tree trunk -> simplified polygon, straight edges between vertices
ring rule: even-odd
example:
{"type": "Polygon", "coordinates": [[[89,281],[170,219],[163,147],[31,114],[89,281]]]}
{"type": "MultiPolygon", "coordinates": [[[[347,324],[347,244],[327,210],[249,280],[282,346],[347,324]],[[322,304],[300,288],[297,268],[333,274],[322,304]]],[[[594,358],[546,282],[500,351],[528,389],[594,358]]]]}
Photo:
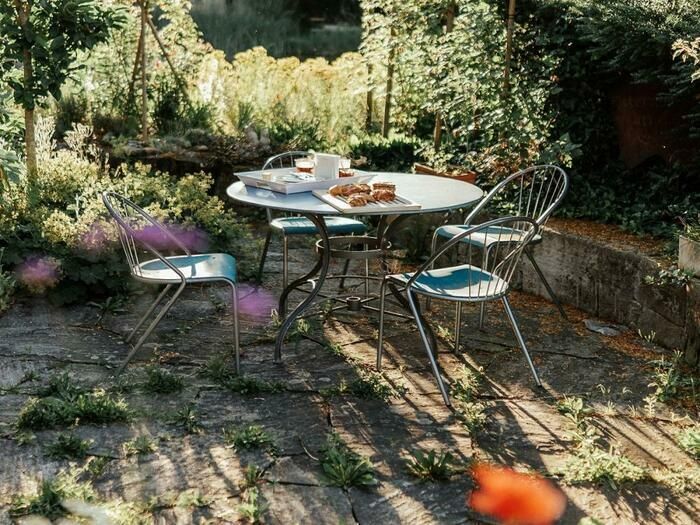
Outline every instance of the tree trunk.
{"type": "MultiPolygon", "coordinates": [[[[32,188],[36,179],[37,169],[37,159],[35,133],[34,118],[34,103],[33,96],[29,102],[26,97],[23,102],[25,121],[25,143],[26,163],[29,187],[32,188]]],[[[30,48],[26,47],[23,50],[23,85],[25,92],[30,94],[33,87],[33,71],[32,56],[30,48]]],[[[17,18],[20,26],[25,35],[29,32],[29,23],[32,5],[32,1],[24,2],[19,0],[15,0],[15,9],[17,13],[17,18]]]]}
{"type": "MultiPolygon", "coordinates": [[[[25,125],[25,136],[26,164],[27,168],[29,185],[32,186],[35,181],[37,173],[37,158],[35,132],[34,117],[34,108],[29,108],[25,107],[24,111],[25,125]]],[[[25,89],[31,86],[33,77],[32,59],[29,50],[25,50],[23,59],[24,65],[24,83],[25,89]]]]}
{"type": "Polygon", "coordinates": [[[509,0],[508,9],[506,44],[506,46],[504,80],[504,93],[508,94],[510,87],[511,66],[512,58],[514,23],[516,8],[516,0],[509,0]]]}
{"type": "MultiPolygon", "coordinates": [[[[433,135],[434,147],[436,153],[440,148],[442,137],[442,129],[443,125],[441,113],[438,111],[435,117],[435,122],[433,135]]],[[[446,13],[446,25],[445,32],[449,33],[453,31],[456,12],[456,5],[453,1],[449,6],[446,13]]]]}
{"type": "Polygon", "coordinates": [[[365,127],[366,131],[370,131],[372,127],[373,112],[374,100],[374,89],[372,83],[373,72],[373,68],[371,64],[367,64],[368,76],[368,81],[369,85],[366,97],[366,114],[365,127]]]}
{"type": "Polygon", "coordinates": [[[141,0],[141,31],[142,37],[140,40],[140,48],[139,50],[141,58],[140,63],[141,67],[142,97],[141,105],[142,141],[145,142],[148,140],[148,112],[147,89],[147,72],[146,49],[146,32],[147,24],[146,17],[148,16],[147,5],[147,0],[141,0]]]}
{"type": "Polygon", "coordinates": [[[391,31],[390,49],[388,58],[387,75],[386,89],[384,113],[382,129],[382,133],[383,137],[388,137],[390,126],[390,120],[392,100],[394,70],[395,48],[394,43],[395,33],[393,27],[391,31]]]}

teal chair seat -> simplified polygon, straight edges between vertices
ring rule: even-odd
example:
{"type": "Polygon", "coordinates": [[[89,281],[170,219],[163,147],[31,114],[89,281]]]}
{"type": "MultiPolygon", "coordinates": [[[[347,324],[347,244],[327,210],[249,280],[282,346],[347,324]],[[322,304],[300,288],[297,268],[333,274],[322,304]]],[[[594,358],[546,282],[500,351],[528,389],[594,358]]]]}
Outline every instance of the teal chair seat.
{"type": "MultiPolygon", "coordinates": [[[[508,289],[508,282],[491,273],[471,265],[462,265],[458,266],[429,270],[421,273],[413,283],[411,289],[415,292],[439,298],[458,301],[479,301],[487,297],[492,298],[505,295],[508,289]]],[[[388,279],[405,285],[415,273],[403,273],[389,276],[388,279]]]]}
{"type": "MultiPolygon", "coordinates": [[[[274,219],[270,222],[270,226],[286,235],[309,235],[317,233],[317,229],[313,222],[304,217],[282,217],[274,219]]],[[[367,226],[363,223],[357,220],[345,217],[329,217],[325,219],[329,235],[336,235],[363,234],[367,231],[367,226]]]]}
{"type": "MultiPolygon", "coordinates": [[[[166,260],[180,271],[188,282],[210,281],[226,281],[235,284],[237,279],[236,261],[232,255],[221,253],[165,257],[166,260]]],[[[158,282],[164,284],[177,284],[181,282],[179,275],[165,263],[159,259],[153,259],[141,263],[134,268],[134,276],[139,279],[151,282],[158,282]]]]}
{"type": "MultiPolygon", "coordinates": [[[[521,239],[526,233],[513,228],[491,226],[482,231],[472,235],[464,237],[460,242],[475,245],[481,248],[492,245],[497,242],[509,242],[521,239]]],[[[451,238],[473,227],[473,225],[463,224],[457,225],[448,225],[437,228],[434,235],[445,238],[451,238]]],[[[537,233],[530,242],[530,244],[535,244],[542,241],[541,235],[537,233]]]]}

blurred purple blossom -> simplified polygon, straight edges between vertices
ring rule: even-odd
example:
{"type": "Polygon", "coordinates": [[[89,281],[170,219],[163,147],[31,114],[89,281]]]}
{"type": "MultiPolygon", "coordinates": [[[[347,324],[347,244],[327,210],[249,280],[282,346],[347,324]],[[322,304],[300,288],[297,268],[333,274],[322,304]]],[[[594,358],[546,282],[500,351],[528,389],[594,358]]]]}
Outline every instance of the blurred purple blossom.
{"type": "Polygon", "coordinates": [[[240,314],[246,316],[265,322],[269,321],[272,310],[277,308],[277,301],[271,292],[254,286],[242,284],[238,286],[238,306],[240,314]]]}
{"type": "Polygon", "coordinates": [[[173,238],[193,252],[203,252],[207,250],[209,246],[209,239],[207,233],[197,228],[192,227],[188,228],[178,225],[162,225],[170,235],[166,234],[161,228],[153,225],[149,225],[137,230],[134,235],[137,240],[145,243],[160,251],[175,250],[179,250],[180,248],[173,238]]]}
{"type": "Polygon", "coordinates": [[[98,222],[96,222],[91,225],[89,230],[83,233],[78,240],[79,247],[88,252],[98,254],[104,251],[110,242],[110,235],[104,225],[98,222]]]}
{"type": "Polygon", "coordinates": [[[56,259],[49,257],[32,256],[28,258],[16,268],[16,279],[34,293],[42,293],[46,290],[56,285],[60,279],[60,264],[56,259]]]}

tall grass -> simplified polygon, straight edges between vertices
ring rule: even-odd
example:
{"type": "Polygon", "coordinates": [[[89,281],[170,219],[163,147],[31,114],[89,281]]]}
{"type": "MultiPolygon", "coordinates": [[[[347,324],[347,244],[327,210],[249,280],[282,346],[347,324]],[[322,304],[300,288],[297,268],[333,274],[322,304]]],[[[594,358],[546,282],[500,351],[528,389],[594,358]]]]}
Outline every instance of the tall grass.
{"type": "Polygon", "coordinates": [[[360,26],[345,24],[310,27],[304,23],[299,13],[291,7],[289,0],[195,0],[192,5],[192,15],[206,39],[215,47],[224,51],[229,59],[239,52],[258,46],[265,47],[273,57],[296,56],[303,58],[318,56],[333,59],[347,51],[356,50],[360,44],[361,33],[360,26]]]}

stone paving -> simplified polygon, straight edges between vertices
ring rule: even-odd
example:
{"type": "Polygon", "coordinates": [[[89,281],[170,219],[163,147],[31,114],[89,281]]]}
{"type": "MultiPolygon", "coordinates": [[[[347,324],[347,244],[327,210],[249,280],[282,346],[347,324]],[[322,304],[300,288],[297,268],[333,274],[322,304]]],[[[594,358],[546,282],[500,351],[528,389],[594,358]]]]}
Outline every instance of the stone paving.
{"type": "MultiPolygon", "coordinates": [[[[605,523],[695,523],[700,510],[697,485],[675,488],[650,480],[613,486],[605,483],[566,484],[558,474],[573,453],[572,422],[556,409],[563,396],[583,396],[595,412],[595,421],[606,441],[639,466],[661,472],[697,473],[698,465],[676,442],[677,433],[689,424],[682,406],[645,405],[654,360],[671,353],[645,342],[629,330],[614,338],[587,331],[582,313],[568,308],[570,322],[562,321],[551,304],[529,295],[513,293],[512,302],[545,387],[536,389],[499,306],[489,307],[484,331],[475,330],[477,309],[466,308],[460,353],[454,354],[447,338],[440,343],[439,361],[448,380],[457,381],[462,366],[484,370],[477,400],[484,405],[485,425],[471,432],[442,402],[412,321],[388,321],[383,379],[402,394],[389,400],[364,399],[350,393],[328,396],[328,389],[353,382],[362,370],[371,370],[375,361],[376,320],[363,314],[339,313],[322,324],[314,323],[308,337],[287,343],[281,364],[273,363],[273,345],[266,322],[251,316],[244,317],[242,370],[246,376],[285,383],[285,391],[251,395],[230,392],[197,372],[210,358],[230,350],[232,327],[224,289],[193,287],[172,311],[130,367],[125,379],[139,382],[145,364],[152,361],[186,378],[183,391],[171,394],[148,394],[137,388],[124,390],[123,397],[135,414],[129,422],[102,426],[78,424],[72,432],[92,442],[85,460],[73,461],[49,458],[45,447],[57,437],[59,430],[39,430],[29,442],[13,428],[20,410],[55,374],[68,373],[78,385],[111,389],[116,383],[111,377],[128,348],[123,339],[149,301],[148,294],[134,298],[126,313],[108,313],[98,326],[98,310],[88,306],[55,308],[42,299],[22,299],[0,318],[0,445],[4,454],[0,475],[0,523],[13,523],[9,512],[14,496],[36,493],[41,481],[104,457],[101,471],[80,474],[92,484],[100,502],[147,508],[155,523],[237,523],[244,498],[245,467],[256,464],[264,473],[259,486],[263,523],[277,524],[491,523],[466,507],[466,497],[474,487],[467,470],[442,483],[422,482],[409,474],[404,461],[412,450],[449,450],[462,462],[489,461],[551,476],[569,498],[562,523],[577,523],[588,515],[605,523]],[[329,432],[334,432],[355,452],[371,459],[379,482],[375,487],[342,489],[330,485],[317,461],[329,432]],[[222,429],[228,425],[260,424],[274,437],[275,453],[259,450],[238,452],[224,444],[222,429]],[[142,456],[127,456],[122,444],[144,434],[158,443],[156,451],[142,456]],[[201,425],[201,431],[187,434],[171,415],[190,405],[201,425]],[[335,343],[342,352],[331,352],[323,341],[335,343]],[[187,503],[186,494],[195,495],[196,503],[187,503]]],[[[264,287],[276,291],[280,271],[279,254],[272,252],[264,287]]],[[[428,315],[434,326],[452,327],[452,308],[439,306],[428,315]]],[[[295,272],[309,264],[308,250],[292,250],[295,272]]]]}

